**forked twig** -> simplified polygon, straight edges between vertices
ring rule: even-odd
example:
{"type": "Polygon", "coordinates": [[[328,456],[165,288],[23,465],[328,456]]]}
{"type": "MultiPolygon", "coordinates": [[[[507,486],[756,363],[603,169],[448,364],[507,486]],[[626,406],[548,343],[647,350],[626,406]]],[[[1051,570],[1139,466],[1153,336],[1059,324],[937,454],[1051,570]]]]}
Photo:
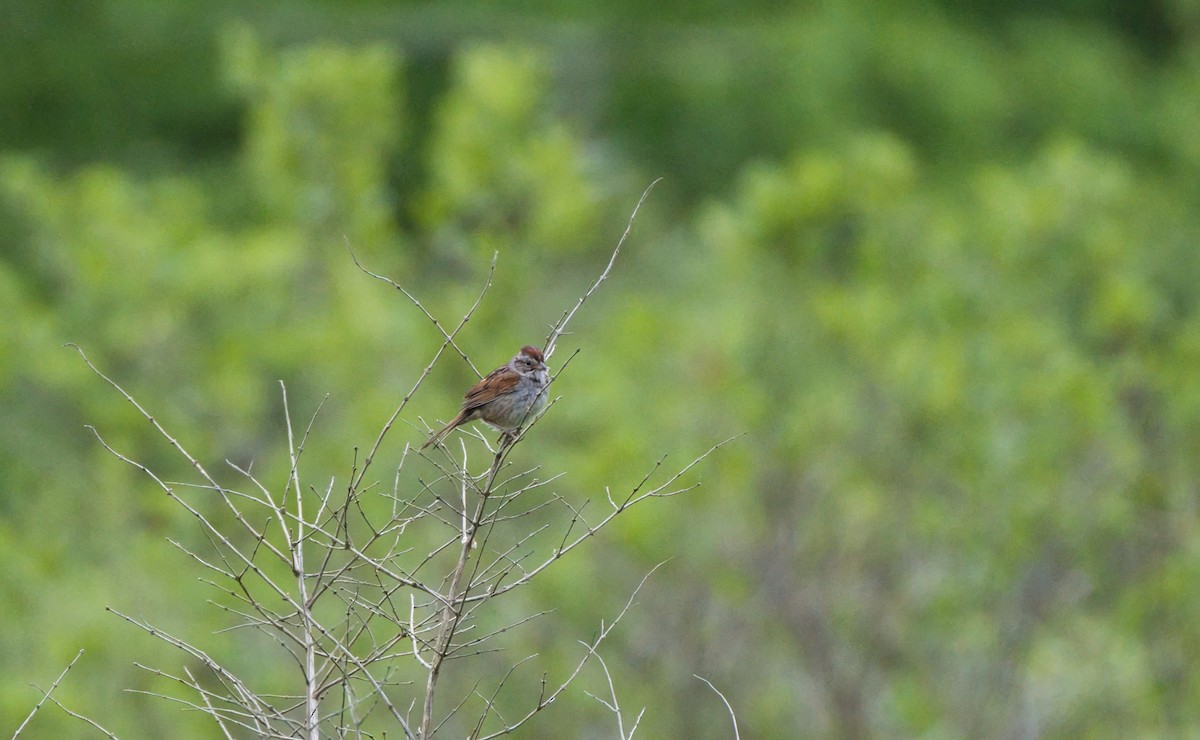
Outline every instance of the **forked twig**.
{"type": "Polygon", "coordinates": [[[51,698],[52,692],[56,689],[67,673],[75,664],[85,651],[81,648],[75,656],[57,677],[48,690],[44,691],[42,697],[33,708],[25,719],[17,728],[13,735],[14,740],[18,737],[26,726],[47,700],[51,698]]]}
{"type": "Polygon", "coordinates": [[[589,692],[584,692],[610,710],[617,718],[619,737],[623,740],[631,740],[645,711],[645,706],[640,710],[628,733],[624,730],[624,716],[620,706],[612,676],[604,659],[588,643],[583,643],[588,650],[595,658],[602,668],[609,690],[611,701],[604,699],[589,692]]]}

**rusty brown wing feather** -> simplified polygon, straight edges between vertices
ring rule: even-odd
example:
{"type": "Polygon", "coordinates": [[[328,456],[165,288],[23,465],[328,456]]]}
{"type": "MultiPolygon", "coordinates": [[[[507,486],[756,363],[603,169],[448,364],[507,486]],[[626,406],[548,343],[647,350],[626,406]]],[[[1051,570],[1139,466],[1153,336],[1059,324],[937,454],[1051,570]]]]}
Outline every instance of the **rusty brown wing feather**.
{"type": "Polygon", "coordinates": [[[462,406],[462,412],[467,415],[499,396],[512,390],[520,382],[520,375],[506,365],[494,370],[481,380],[465,394],[462,406]]]}

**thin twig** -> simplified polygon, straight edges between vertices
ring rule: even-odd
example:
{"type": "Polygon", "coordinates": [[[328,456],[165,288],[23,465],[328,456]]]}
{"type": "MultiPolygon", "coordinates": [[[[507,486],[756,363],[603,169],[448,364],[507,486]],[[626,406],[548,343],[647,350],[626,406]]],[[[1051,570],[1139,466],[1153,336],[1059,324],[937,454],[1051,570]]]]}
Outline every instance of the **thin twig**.
{"type": "Polygon", "coordinates": [[[471,734],[468,736],[470,740],[477,738],[488,716],[494,709],[496,700],[502,688],[515,671],[523,664],[537,657],[537,652],[518,661],[509,668],[500,680],[497,685],[491,696],[485,700],[484,708],[471,734]]]}
{"type": "Polygon", "coordinates": [[[723,702],[729,713],[732,721],[735,740],[740,740],[740,735],[736,715],[732,707],[724,694],[719,690],[707,679],[697,674],[693,674],[694,677],[702,681],[710,687],[719,697],[723,702]]]}
{"type": "Polygon", "coordinates": [[[55,690],[66,675],[83,654],[84,650],[80,649],[74,657],[58,676],[47,691],[43,692],[43,696],[37,703],[22,723],[17,728],[12,737],[15,739],[19,736],[25,727],[32,719],[37,712],[50,697],[51,693],[55,690]]]}
{"type": "MultiPolygon", "coordinates": [[[[464,597],[467,602],[477,601],[500,595],[523,585],[594,535],[624,511],[649,498],[674,496],[697,487],[699,483],[679,489],[668,490],[678,479],[713,453],[743,435],[737,435],[714,445],[705,452],[695,458],[658,487],[628,498],[620,504],[614,503],[613,509],[595,525],[585,525],[587,529],[573,540],[557,547],[538,565],[516,580],[496,590],[464,597]]],[[[634,489],[635,494],[645,482],[645,478],[634,489]]]]}
{"type": "Polygon", "coordinates": [[[631,214],[626,227],[615,247],[605,268],[592,284],[571,309],[567,310],[555,325],[547,337],[543,351],[545,358],[549,359],[553,354],[557,340],[565,331],[567,325],[586,300],[596,291],[602,282],[606,280],[613,267],[623,245],[630,233],[635,219],[640,208],[652,190],[663,178],[660,177],[651,182],[640,197],[631,214]]]}
{"type": "MultiPolygon", "coordinates": [[[[582,643],[599,663],[605,676],[611,699],[611,703],[589,692],[584,692],[606,707],[617,716],[619,738],[623,740],[628,740],[632,738],[633,730],[627,735],[624,729],[624,721],[613,679],[606,663],[596,650],[586,643],[582,643]]],[[[638,718],[640,718],[644,708],[639,713],[638,718]]]]}
{"type": "MultiPolygon", "coordinates": [[[[209,715],[213,717],[218,726],[227,740],[233,740],[233,736],[227,726],[224,719],[211,702],[207,692],[201,691],[200,695],[209,715]]],[[[189,680],[198,686],[198,683],[188,668],[184,665],[183,669],[189,680]]]]}
{"type": "MultiPolygon", "coordinates": [[[[387,283],[399,291],[425,315],[439,331],[450,346],[454,348],[475,373],[478,378],[483,377],[468,356],[455,342],[453,337],[457,331],[448,334],[437,318],[433,316],[417,298],[400,284],[385,276],[371,271],[361,264],[347,238],[346,243],[354,264],[363,272],[372,277],[387,283]]],[[[494,251],[492,263],[492,269],[494,269],[499,253],[494,251]]]]}
{"type": "Polygon", "coordinates": [[[49,697],[50,701],[67,714],[88,724],[112,740],[119,740],[117,736],[93,720],[69,709],[60,702],[55,697],[49,697]]]}
{"type": "Polygon", "coordinates": [[[637,596],[652,574],[667,561],[663,561],[654,566],[642,579],[632,593],[624,606],[612,621],[606,624],[602,621],[600,631],[592,642],[586,644],[587,650],[572,672],[555,690],[547,695],[545,691],[545,681],[543,678],[543,688],[536,704],[529,712],[514,722],[480,739],[488,740],[512,733],[531,719],[535,715],[549,706],[573,683],[597,648],[622,619],[632,606],[637,596]]]}

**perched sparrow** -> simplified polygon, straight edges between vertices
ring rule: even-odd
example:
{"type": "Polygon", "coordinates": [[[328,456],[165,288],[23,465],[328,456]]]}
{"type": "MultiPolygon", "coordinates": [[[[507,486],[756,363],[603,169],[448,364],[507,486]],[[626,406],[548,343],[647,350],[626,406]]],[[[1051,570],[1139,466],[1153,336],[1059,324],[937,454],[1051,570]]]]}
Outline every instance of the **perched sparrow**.
{"type": "Polygon", "coordinates": [[[526,346],[506,364],[494,370],[466,392],[460,412],[443,428],[431,436],[422,449],[438,443],[455,427],[479,419],[510,435],[536,415],[546,404],[549,379],[542,350],[532,346],[526,346]]]}

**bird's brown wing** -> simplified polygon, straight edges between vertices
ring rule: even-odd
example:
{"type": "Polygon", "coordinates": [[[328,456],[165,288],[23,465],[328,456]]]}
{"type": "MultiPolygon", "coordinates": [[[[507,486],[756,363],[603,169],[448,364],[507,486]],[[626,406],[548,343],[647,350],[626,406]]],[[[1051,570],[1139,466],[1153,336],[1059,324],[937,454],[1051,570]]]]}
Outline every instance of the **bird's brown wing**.
{"type": "Polygon", "coordinates": [[[494,370],[482,379],[465,394],[461,410],[466,414],[486,404],[497,397],[511,391],[519,382],[521,376],[506,365],[494,370]]]}

